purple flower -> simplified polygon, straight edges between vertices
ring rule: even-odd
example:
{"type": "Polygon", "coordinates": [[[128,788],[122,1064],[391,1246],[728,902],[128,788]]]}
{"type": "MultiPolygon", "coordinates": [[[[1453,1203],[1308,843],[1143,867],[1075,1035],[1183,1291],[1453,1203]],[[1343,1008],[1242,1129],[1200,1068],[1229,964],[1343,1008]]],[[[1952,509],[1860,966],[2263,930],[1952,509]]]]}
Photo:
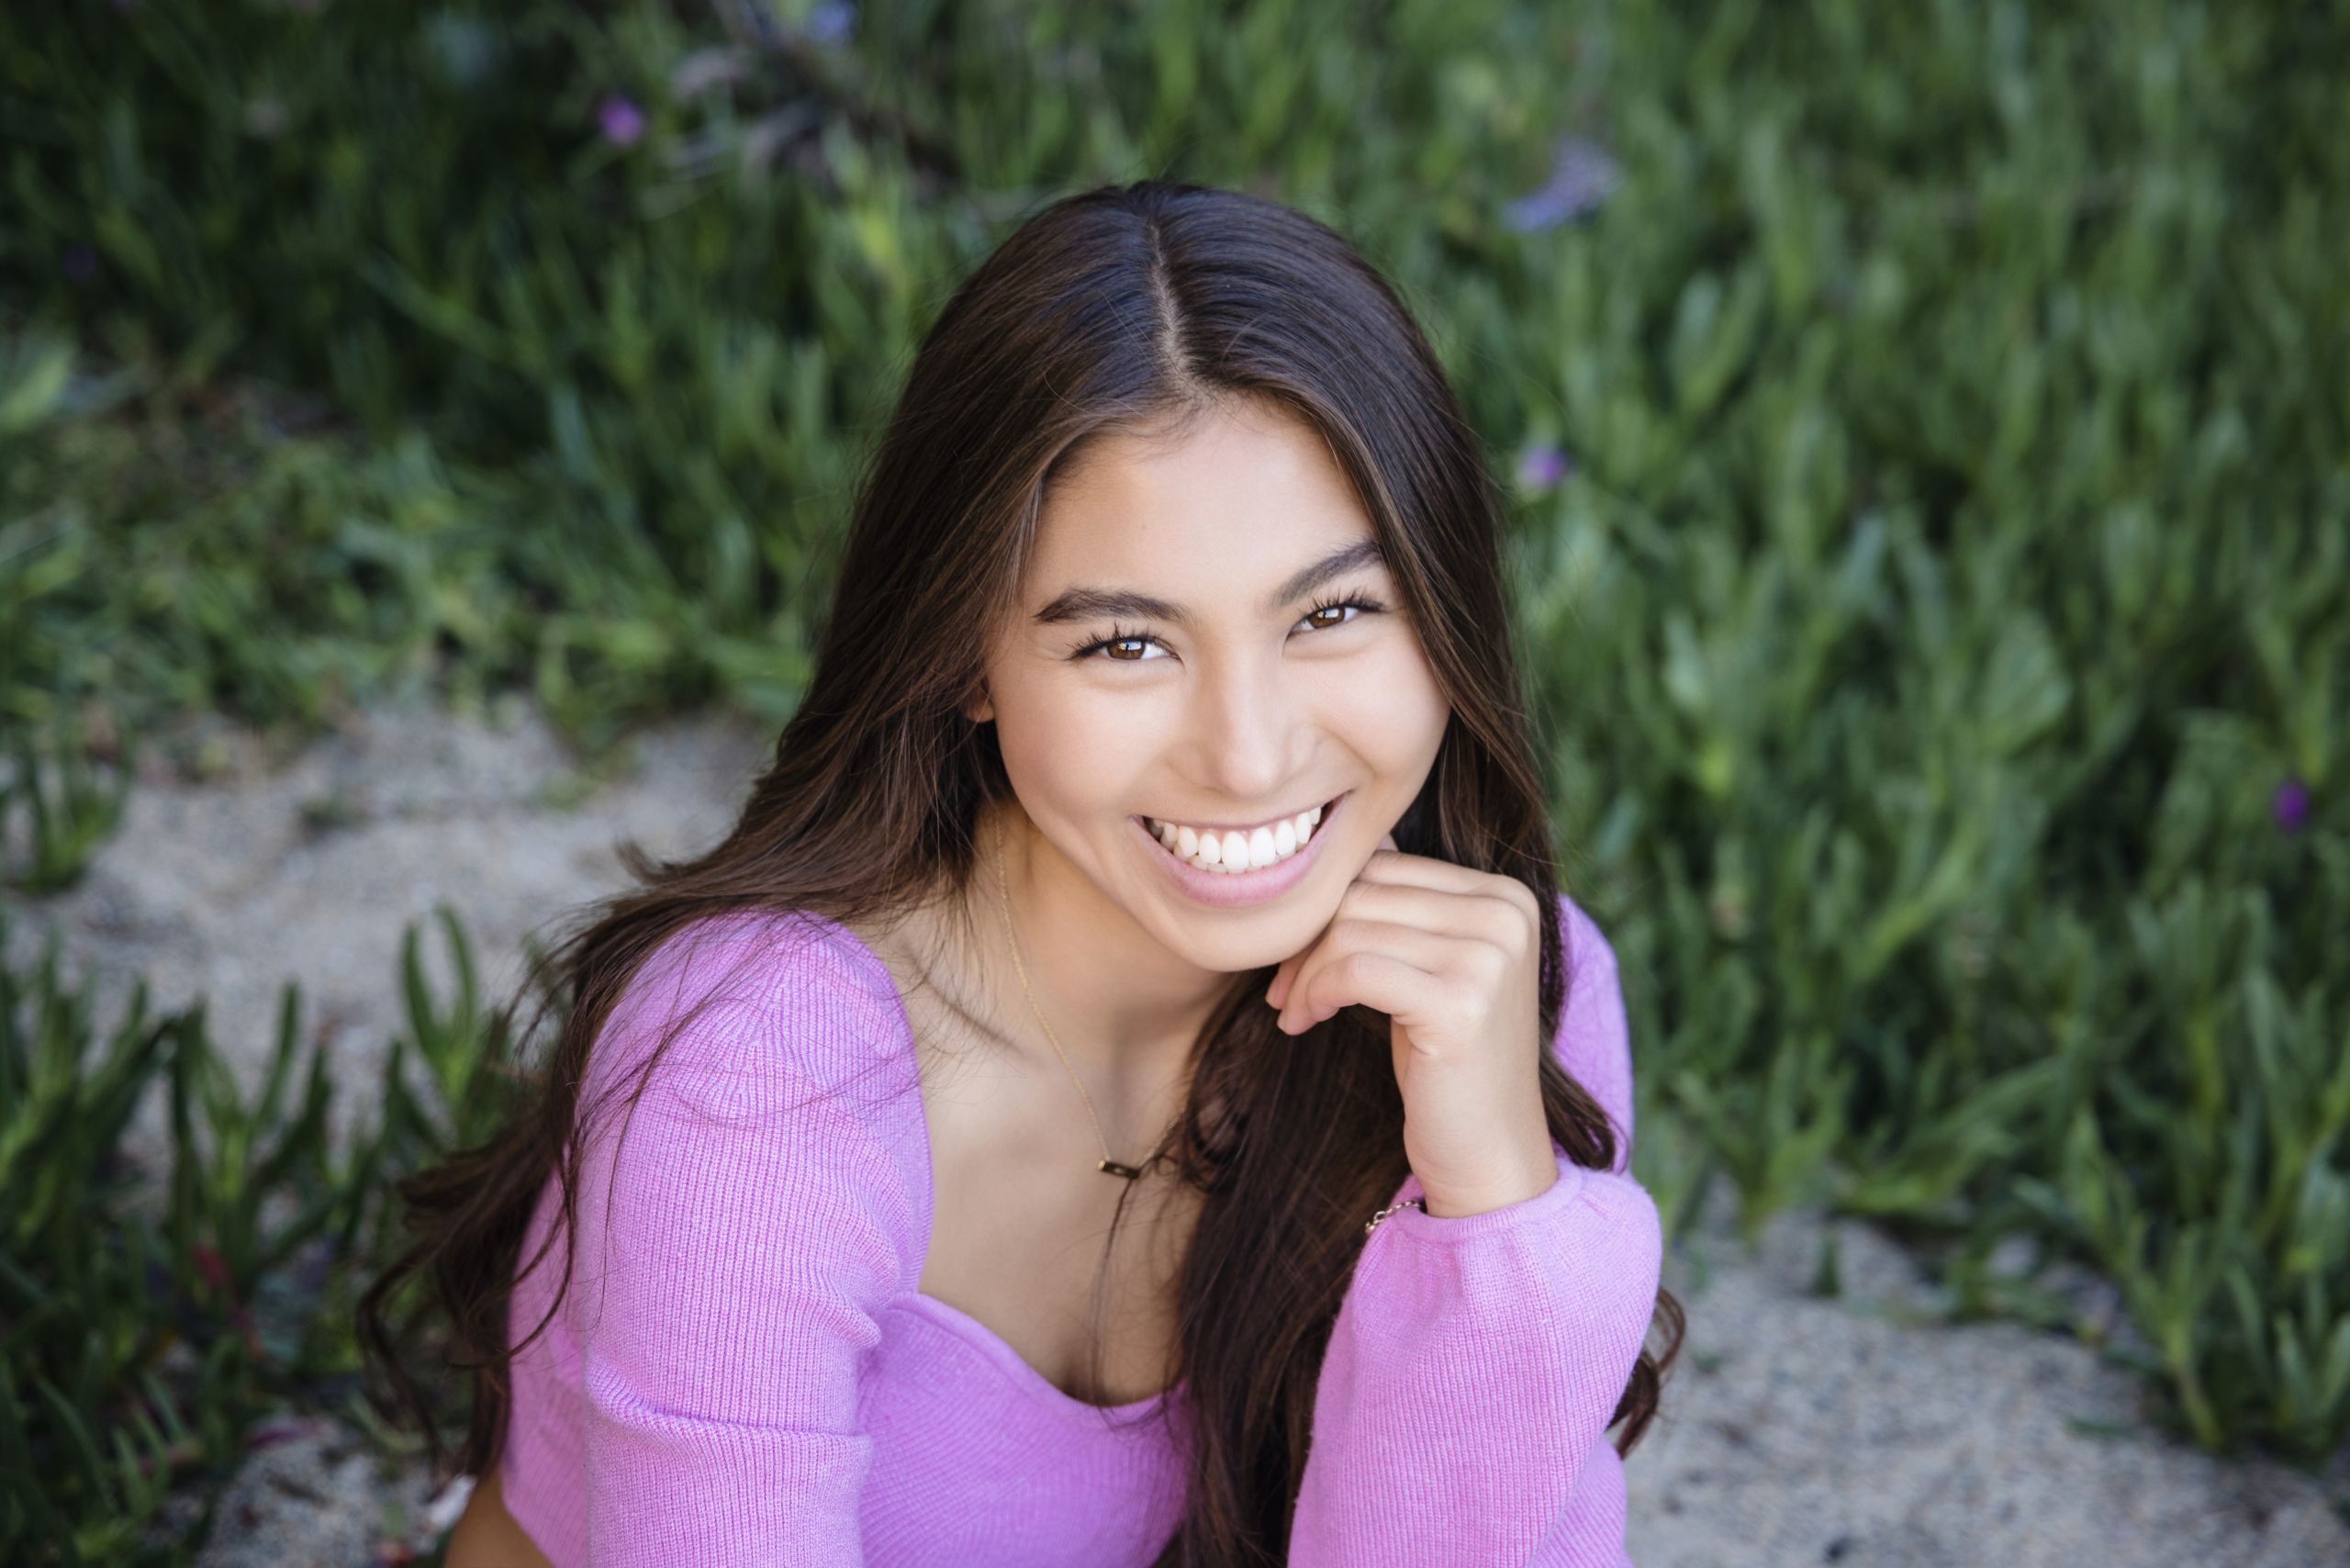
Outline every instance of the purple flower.
{"type": "Polygon", "coordinates": [[[629,147],[641,139],[646,128],[645,115],[632,100],[622,95],[610,95],[598,104],[597,118],[601,134],[608,142],[618,147],[629,147]]]}
{"type": "Polygon", "coordinates": [[[69,281],[77,284],[88,282],[95,276],[98,267],[97,256],[92,247],[86,243],[77,241],[67,246],[62,254],[61,265],[64,275],[69,281]]]}
{"type": "Polygon", "coordinates": [[[1558,141],[1552,173],[1544,186],[1506,205],[1502,215],[1505,226],[1516,233],[1530,232],[1552,228],[1589,216],[1622,183],[1622,169],[1615,157],[1596,143],[1571,135],[1558,141]]]}
{"type": "Polygon", "coordinates": [[[2277,827],[2288,835],[2297,835],[2306,825],[2311,803],[2311,790],[2301,780],[2289,778],[2277,788],[2272,800],[2272,813],[2277,827]]]}
{"type": "Polygon", "coordinates": [[[807,26],[809,34],[818,44],[829,47],[840,45],[847,40],[856,20],[856,6],[846,0],[824,0],[810,13],[807,26]]]}
{"type": "Polygon", "coordinates": [[[1522,487],[1531,491],[1543,492],[1555,487],[1572,475],[1575,468],[1573,458],[1555,445],[1543,444],[1530,448],[1520,457],[1517,466],[1517,478],[1522,487]]]}

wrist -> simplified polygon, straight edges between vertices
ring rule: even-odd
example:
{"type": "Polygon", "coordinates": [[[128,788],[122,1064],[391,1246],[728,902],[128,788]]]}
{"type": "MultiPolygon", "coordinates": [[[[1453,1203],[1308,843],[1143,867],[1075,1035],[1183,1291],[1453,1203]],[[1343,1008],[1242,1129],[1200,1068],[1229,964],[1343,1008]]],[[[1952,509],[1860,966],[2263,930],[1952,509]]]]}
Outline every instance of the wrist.
{"type": "Polygon", "coordinates": [[[1426,1214],[1437,1218],[1465,1218],[1516,1205],[1540,1196],[1558,1181],[1557,1153],[1546,1139],[1539,1158],[1519,1158],[1505,1169],[1451,1177],[1440,1171],[1419,1175],[1426,1214]]]}

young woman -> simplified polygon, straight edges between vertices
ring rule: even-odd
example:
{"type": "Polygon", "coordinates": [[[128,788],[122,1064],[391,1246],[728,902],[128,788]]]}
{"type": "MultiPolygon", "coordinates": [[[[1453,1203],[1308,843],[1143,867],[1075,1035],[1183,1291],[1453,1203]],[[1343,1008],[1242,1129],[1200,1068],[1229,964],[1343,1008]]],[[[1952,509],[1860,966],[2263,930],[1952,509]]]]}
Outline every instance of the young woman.
{"type": "Polygon", "coordinates": [[[1477,442],[1407,312],[1340,239],[1294,212],[1243,196],[1153,183],[1068,200],[1024,226],[956,294],[921,351],[857,509],[811,685],[730,837],[701,859],[655,869],[566,951],[572,1008],[536,1100],[503,1138],[410,1185],[425,1234],[375,1300],[429,1273],[474,1386],[463,1468],[480,1477],[449,1564],[1612,1564],[1623,1561],[1625,1449],[1649,1421],[1676,1329],[1651,1204],[1626,1173],[1631,1079],[1613,956],[1589,922],[1559,894],[1506,625],[1493,491],[1477,442]]]}

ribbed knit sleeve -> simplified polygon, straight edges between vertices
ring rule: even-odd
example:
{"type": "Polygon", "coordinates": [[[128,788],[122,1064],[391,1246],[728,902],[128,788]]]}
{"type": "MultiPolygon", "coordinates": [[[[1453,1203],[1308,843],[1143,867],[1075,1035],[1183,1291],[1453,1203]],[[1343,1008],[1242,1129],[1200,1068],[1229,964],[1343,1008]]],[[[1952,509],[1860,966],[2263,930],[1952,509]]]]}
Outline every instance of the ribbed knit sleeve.
{"type": "MultiPolygon", "coordinates": [[[[1661,1263],[1661,1234],[1654,1204],[1628,1173],[1581,1170],[1561,1157],[1556,1184],[1528,1202],[1480,1215],[1445,1219],[1405,1209],[1380,1225],[1369,1239],[1337,1319],[1319,1380],[1309,1461],[1292,1525],[1290,1561],[1296,1568],[1411,1562],[1416,1567],[1538,1564],[1556,1568],[1624,1564],[1625,1490],[1620,1462],[1604,1435],[1638,1355],[1652,1310],[1661,1263]]],[[[1554,1049],[1617,1124],[1628,1157],[1631,1080],[1623,1006],[1612,950],[1584,915],[1561,901],[1572,986],[1554,1049]]],[[[1413,1179],[1397,1197],[1420,1194],[1413,1179]]]]}
{"type": "Polygon", "coordinates": [[[598,1101],[580,1184],[576,1265],[565,1313],[577,1341],[583,1435],[577,1519],[541,1520],[542,1530],[577,1544],[566,1558],[612,1568],[863,1563],[859,1506],[873,1452],[859,1419],[860,1378],[889,1298],[912,1287],[928,1224],[928,1171],[906,1168],[924,1146],[902,1014],[882,972],[843,934],[814,923],[766,920],[705,928],[648,963],[599,1038],[589,1089],[598,1101]]]}

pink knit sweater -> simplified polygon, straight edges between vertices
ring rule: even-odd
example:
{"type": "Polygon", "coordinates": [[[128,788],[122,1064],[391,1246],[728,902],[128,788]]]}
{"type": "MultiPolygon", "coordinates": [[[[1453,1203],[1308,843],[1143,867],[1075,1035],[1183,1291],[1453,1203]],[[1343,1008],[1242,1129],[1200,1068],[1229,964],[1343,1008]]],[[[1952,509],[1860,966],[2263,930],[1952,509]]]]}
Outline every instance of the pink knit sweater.
{"type": "MultiPolygon", "coordinates": [[[[672,942],[632,982],[599,1044],[588,1092],[626,1091],[663,1032],[687,1018],[632,1114],[595,1117],[579,1193],[574,1284],[547,1331],[518,1354],[502,1486],[510,1513],[558,1568],[901,1565],[1142,1568],[1174,1532],[1184,1483],[1180,1391],[1115,1409],[1086,1406],[1054,1388],[983,1325],[917,1291],[932,1223],[933,1188],[914,1045],[890,979],[872,952],[841,927],[807,918],[733,917],[672,942]]],[[[1658,1282],[1661,1235],[1651,1202],[1628,1174],[1583,1170],[1561,1159],[1557,1184],[1530,1202],[1466,1219],[1399,1212],[1367,1241],[1321,1369],[1309,1462],[1293,1520],[1290,1562],[1303,1565],[1623,1564],[1623,1471],[1603,1434],[1642,1341],[1658,1282]]],[[[1572,984],[1556,1050],[1629,1138],[1631,1073],[1613,953],[1579,909],[1562,906],[1572,984]]],[[[554,1270],[543,1266],[518,1289],[511,1317],[519,1336],[544,1315],[554,1270]]],[[[554,1205],[542,1201],[523,1256],[547,1237],[554,1205]]]]}

